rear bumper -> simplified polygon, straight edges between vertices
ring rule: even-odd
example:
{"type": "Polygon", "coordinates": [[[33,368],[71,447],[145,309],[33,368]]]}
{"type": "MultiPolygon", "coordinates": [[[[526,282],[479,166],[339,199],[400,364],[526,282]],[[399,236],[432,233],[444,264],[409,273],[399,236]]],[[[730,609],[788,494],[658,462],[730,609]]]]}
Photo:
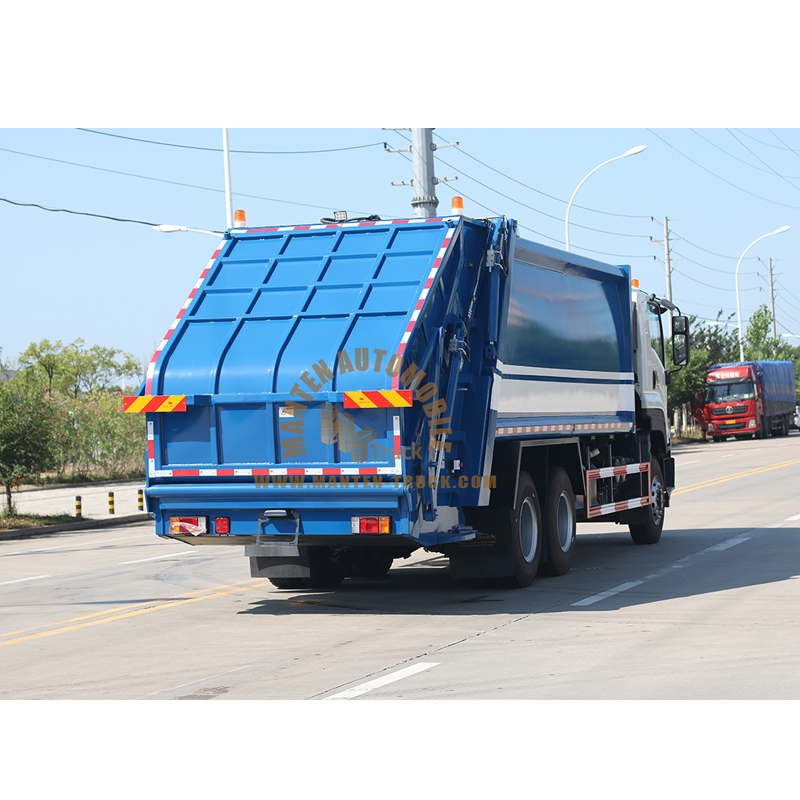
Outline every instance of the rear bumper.
{"type": "Polygon", "coordinates": [[[330,547],[403,545],[416,547],[470,540],[476,532],[458,523],[458,511],[452,508],[450,514],[440,514],[434,523],[425,523],[410,517],[407,491],[391,482],[319,490],[311,486],[300,488],[259,488],[251,484],[154,484],[146,490],[149,510],[153,513],[157,535],[195,545],[255,545],[272,543],[330,547]],[[391,516],[391,531],[385,535],[351,533],[352,516],[391,516]],[[170,517],[206,517],[206,532],[196,535],[170,532],[170,517]],[[229,534],[215,533],[217,516],[228,519],[229,534]]]}

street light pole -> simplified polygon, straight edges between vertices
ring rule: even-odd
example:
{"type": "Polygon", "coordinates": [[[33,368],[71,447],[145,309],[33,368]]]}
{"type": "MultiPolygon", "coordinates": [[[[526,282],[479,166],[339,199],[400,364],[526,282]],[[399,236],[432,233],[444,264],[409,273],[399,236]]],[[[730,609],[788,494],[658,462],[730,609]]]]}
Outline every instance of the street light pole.
{"type": "Polygon", "coordinates": [[[224,174],[225,180],[226,203],[227,221],[227,229],[233,228],[233,211],[230,170],[230,155],[228,139],[228,129],[223,127],[224,174]]]}
{"type": "Polygon", "coordinates": [[[789,230],[791,226],[782,226],[781,228],[766,234],[759,237],[749,245],[742,254],[737,264],[735,276],[736,294],[738,323],[739,341],[740,361],[744,362],[743,337],[739,287],[739,270],[744,257],[751,247],[753,247],[756,243],[769,236],[784,232],[789,230]]]}
{"type": "Polygon", "coordinates": [[[219,238],[223,236],[222,232],[217,232],[174,225],[163,224],[152,226],[154,230],[165,233],[182,232],[194,232],[211,235],[219,238]]]}
{"type": "Polygon", "coordinates": [[[572,195],[568,204],[565,221],[565,249],[569,252],[569,234],[568,230],[569,218],[571,207],[576,194],[585,181],[595,172],[607,164],[626,157],[640,153],[646,149],[646,146],[637,146],[616,157],[607,160],[596,167],[592,171],[588,173],[578,185],[572,195]]]}

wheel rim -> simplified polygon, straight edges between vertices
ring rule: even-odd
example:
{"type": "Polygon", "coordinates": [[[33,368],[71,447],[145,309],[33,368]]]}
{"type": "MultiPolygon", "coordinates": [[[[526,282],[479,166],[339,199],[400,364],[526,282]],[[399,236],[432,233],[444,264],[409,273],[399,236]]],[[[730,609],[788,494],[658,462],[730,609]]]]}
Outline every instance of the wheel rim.
{"type": "Polygon", "coordinates": [[[651,510],[653,521],[656,526],[660,525],[664,516],[664,489],[661,480],[658,476],[653,476],[651,483],[651,510]]]}
{"type": "Polygon", "coordinates": [[[532,499],[528,497],[523,502],[520,513],[519,526],[519,531],[520,545],[523,558],[528,563],[532,562],[536,552],[538,540],[538,520],[535,507],[532,499]]]}
{"type": "Polygon", "coordinates": [[[568,493],[564,490],[559,497],[557,502],[556,523],[558,542],[560,547],[563,552],[567,552],[571,546],[574,526],[573,521],[573,507],[568,493]]]}

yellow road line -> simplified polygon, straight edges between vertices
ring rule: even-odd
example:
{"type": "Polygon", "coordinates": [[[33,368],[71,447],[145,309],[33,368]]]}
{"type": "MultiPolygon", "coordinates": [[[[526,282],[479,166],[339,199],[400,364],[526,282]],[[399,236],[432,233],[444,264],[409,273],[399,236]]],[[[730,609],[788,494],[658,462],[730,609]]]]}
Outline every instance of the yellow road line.
{"type": "Polygon", "coordinates": [[[708,480],[673,491],[672,496],[690,492],[699,489],[706,488],[734,480],[790,466],[800,464],[800,459],[792,460],[769,466],[757,468],[746,471],[708,480]]]}
{"type": "MultiPolygon", "coordinates": [[[[65,626],[20,637],[0,642],[0,646],[17,642],[28,641],[113,621],[129,618],[151,612],[209,599],[212,599],[266,585],[266,582],[260,579],[250,579],[250,580],[179,595],[169,601],[156,605],[145,603],[122,607],[49,624],[53,626],[61,625],[65,626]],[[227,589],[227,591],[215,591],[218,589],[227,589]],[[80,624],[69,625],[72,621],[80,624]],[[103,615],[104,619],[94,619],[103,615]],[[190,596],[198,594],[202,595],[197,597],[190,596]],[[115,616],[106,616],[110,614],[115,614],[115,616]]],[[[26,631],[17,631],[3,636],[12,636],[26,631]]]]}

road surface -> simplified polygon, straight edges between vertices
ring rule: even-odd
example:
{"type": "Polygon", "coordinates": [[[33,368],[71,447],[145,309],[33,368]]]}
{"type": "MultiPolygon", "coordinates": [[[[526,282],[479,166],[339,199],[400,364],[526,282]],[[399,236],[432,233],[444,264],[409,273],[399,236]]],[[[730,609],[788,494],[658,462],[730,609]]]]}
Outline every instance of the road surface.
{"type": "Polygon", "coordinates": [[[250,575],[241,547],[192,547],[155,537],[152,523],[0,542],[0,699],[231,700],[600,700],[799,699],[800,683],[800,434],[794,430],[789,437],[680,446],[676,451],[678,483],[661,542],[655,546],[633,546],[626,529],[612,524],[580,525],[575,565],[565,577],[538,579],[526,590],[465,588],[449,578],[446,558],[422,551],[396,564],[384,579],[349,579],[338,590],[284,591],[250,575]]]}

